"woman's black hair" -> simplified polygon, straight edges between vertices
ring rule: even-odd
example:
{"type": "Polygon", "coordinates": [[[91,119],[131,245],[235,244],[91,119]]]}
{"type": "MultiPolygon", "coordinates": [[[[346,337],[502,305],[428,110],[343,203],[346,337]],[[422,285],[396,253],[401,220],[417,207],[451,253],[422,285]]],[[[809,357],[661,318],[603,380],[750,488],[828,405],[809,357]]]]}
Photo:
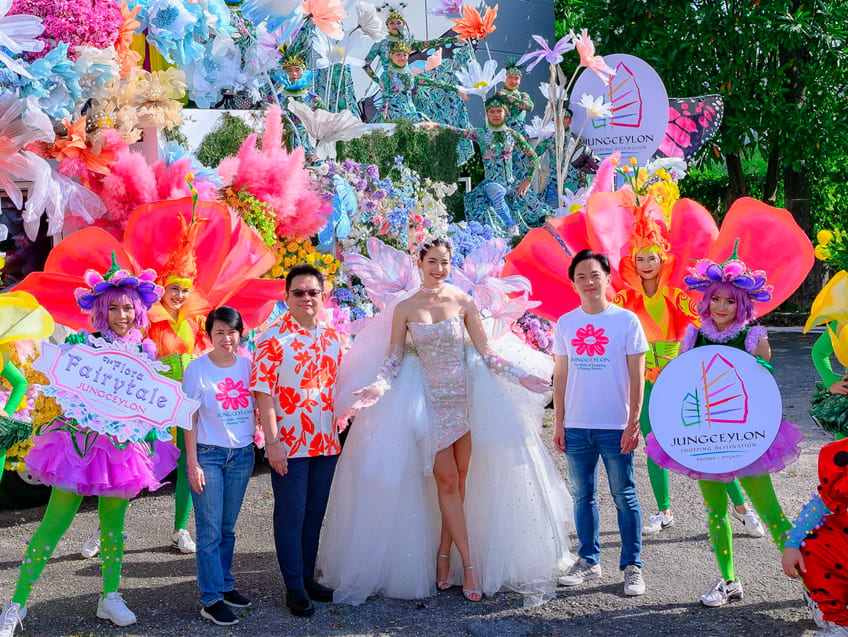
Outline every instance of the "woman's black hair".
{"type": "Polygon", "coordinates": [[[605,254],[597,253],[589,249],[585,249],[578,252],[573,258],[568,270],[569,279],[574,282],[574,273],[578,264],[584,261],[593,259],[597,261],[606,275],[611,275],[611,269],[608,258],[605,254]]]}
{"type": "Polygon", "coordinates": [[[451,255],[452,253],[452,247],[449,240],[439,237],[421,244],[419,251],[419,258],[423,259],[428,251],[436,247],[442,246],[446,248],[451,255]]]}
{"type": "Polygon", "coordinates": [[[229,327],[238,331],[240,336],[244,334],[244,326],[242,317],[237,310],[229,306],[220,306],[209,313],[205,322],[205,331],[211,338],[211,333],[215,322],[218,321],[225,323],[229,327]]]}

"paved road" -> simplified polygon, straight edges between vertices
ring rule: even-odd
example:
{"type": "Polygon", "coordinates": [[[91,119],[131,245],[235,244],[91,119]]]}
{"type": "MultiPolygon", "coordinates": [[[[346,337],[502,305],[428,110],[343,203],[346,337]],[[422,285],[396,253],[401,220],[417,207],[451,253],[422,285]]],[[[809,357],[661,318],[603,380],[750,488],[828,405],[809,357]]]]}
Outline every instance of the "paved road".
{"type": "MultiPolygon", "coordinates": [[[[425,602],[374,600],[356,608],[319,603],[314,619],[295,619],[285,611],[283,586],[274,555],[271,525],[272,498],[267,470],[253,476],[239,522],[235,573],[238,587],[257,601],[257,608],[245,613],[240,624],[230,629],[218,628],[200,619],[192,556],[182,556],[168,548],[172,505],[170,489],[139,499],[132,504],[127,517],[128,541],[121,592],[139,618],[138,625],[120,630],[94,616],[100,583],[99,561],[79,559],[79,545],[96,528],[95,500],[87,500],[31,597],[25,635],[213,635],[236,634],[298,635],[469,635],[492,636],[578,635],[786,635],[814,635],[815,628],[800,600],[800,587],[781,574],[778,553],[767,539],[748,538],[736,526],[734,540],[738,575],[745,587],[745,600],[714,610],[699,606],[698,599],[718,573],[706,539],[705,518],[696,482],[674,475],[670,478],[677,523],[672,529],[645,541],[643,556],[648,591],[642,598],[623,597],[621,574],[617,571],[618,539],[612,501],[601,483],[602,580],[572,589],[561,589],[556,599],[536,609],[523,609],[518,595],[500,595],[477,604],[465,601],[457,588],[425,602]]],[[[784,332],[772,334],[775,367],[787,418],[805,426],[804,452],[799,461],[773,479],[786,514],[793,516],[815,488],[816,453],[828,437],[813,427],[805,413],[815,374],[808,356],[814,337],[784,332]]],[[[14,585],[20,556],[44,511],[40,509],[0,512],[0,600],[8,600],[14,585]]],[[[654,512],[643,453],[636,455],[640,497],[647,514],[654,512]]],[[[558,466],[566,474],[564,458],[557,457],[558,466]]],[[[550,429],[543,434],[549,444],[550,429]]]]}

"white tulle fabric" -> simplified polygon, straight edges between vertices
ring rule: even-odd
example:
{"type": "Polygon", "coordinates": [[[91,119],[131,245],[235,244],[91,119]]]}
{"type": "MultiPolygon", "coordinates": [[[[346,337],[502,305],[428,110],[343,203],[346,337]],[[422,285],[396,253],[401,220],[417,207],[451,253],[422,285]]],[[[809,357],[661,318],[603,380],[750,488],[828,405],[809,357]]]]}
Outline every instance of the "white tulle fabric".
{"type": "MultiPolygon", "coordinates": [[[[432,470],[438,442],[424,390],[425,378],[418,354],[408,344],[401,370],[380,402],[356,416],[334,476],[318,558],[323,583],[335,589],[334,602],[360,604],[373,594],[409,600],[435,595],[435,565],[441,522],[432,470]]],[[[505,590],[523,593],[525,606],[537,605],[554,596],[557,575],[574,561],[567,536],[573,521],[571,496],[539,437],[542,413],[549,396],[536,395],[490,371],[469,341],[465,344],[472,453],[466,492],[465,508],[473,565],[477,567],[485,595],[505,590]]],[[[356,339],[339,373],[351,387],[368,385],[388,346],[388,334],[375,319],[356,339]]],[[[492,343],[497,352],[527,372],[546,377],[552,372],[551,359],[531,349],[509,334],[492,343]]],[[[451,581],[462,583],[462,564],[453,550],[451,581]]]]}

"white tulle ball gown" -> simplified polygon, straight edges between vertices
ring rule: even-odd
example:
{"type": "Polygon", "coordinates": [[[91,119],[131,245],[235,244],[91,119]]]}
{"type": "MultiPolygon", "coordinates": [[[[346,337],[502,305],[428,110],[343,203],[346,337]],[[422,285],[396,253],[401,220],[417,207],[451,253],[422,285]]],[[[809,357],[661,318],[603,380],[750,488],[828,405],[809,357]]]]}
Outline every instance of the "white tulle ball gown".
{"type": "MultiPolygon", "coordinates": [[[[404,599],[425,598],[436,594],[435,569],[441,522],[432,470],[435,453],[469,430],[473,444],[464,504],[473,564],[478,570],[485,595],[511,590],[524,595],[524,605],[537,605],[554,596],[557,576],[573,562],[568,535],[573,526],[572,497],[540,438],[542,415],[549,396],[535,394],[489,369],[467,338],[461,317],[433,324],[408,323],[409,337],[399,373],[378,403],[356,415],[334,477],[318,557],[323,583],[335,589],[334,602],[358,605],[373,595],[404,599]]],[[[340,371],[339,402],[347,391],[372,383],[375,369],[388,352],[386,325],[370,325],[356,340],[340,371]]],[[[552,361],[509,334],[491,343],[499,353],[526,372],[550,378],[552,361]]],[[[462,584],[462,566],[458,553],[453,549],[451,582],[462,584]]]]}

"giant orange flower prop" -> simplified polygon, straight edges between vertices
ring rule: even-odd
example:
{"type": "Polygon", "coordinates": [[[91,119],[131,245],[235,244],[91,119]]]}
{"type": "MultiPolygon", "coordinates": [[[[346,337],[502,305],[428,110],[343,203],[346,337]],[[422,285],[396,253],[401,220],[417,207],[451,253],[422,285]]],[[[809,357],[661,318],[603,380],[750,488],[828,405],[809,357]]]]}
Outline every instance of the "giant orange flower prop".
{"type": "Polygon", "coordinates": [[[82,116],[73,125],[66,119],[62,121],[67,130],[67,137],[57,137],[53,145],[52,157],[60,161],[64,159],[79,159],[91,172],[107,176],[110,172],[110,166],[115,158],[113,152],[102,149],[98,152],[89,147],[86,134],[86,117],[82,116]]]}
{"type": "Polygon", "coordinates": [[[462,38],[479,40],[494,32],[496,28],[494,24],[497,14],[499,5],[495,4],[494,8],[487,7],[483,18],[480,14],[477,9],[468,5],[463,5],[462,10],[462,17],[457,19],[451,19],[455,24],[454,31],[462,38]]]}
{"type": "Polygon", "coordinates": [[[115,46],[116,55],[121,65],[121,74],[122,78],[128,77],[132,68],[138,65],[142,58],[139,52],[132,49],[134,31],[140,27],[140,23],[135,17],[142,7],[141,3],[131,10],[130,10],[125,0],[122,0],[120,7],[123,20],[115,46]]]}
{"type": "Polygon", "coordinates": [[[342,39],[344,33],[341,27],[341,23],[347,16],[342,0],[304,0],[300,8],[312,21],[316,27],[328,36],[336,40],[342,39]]]}

